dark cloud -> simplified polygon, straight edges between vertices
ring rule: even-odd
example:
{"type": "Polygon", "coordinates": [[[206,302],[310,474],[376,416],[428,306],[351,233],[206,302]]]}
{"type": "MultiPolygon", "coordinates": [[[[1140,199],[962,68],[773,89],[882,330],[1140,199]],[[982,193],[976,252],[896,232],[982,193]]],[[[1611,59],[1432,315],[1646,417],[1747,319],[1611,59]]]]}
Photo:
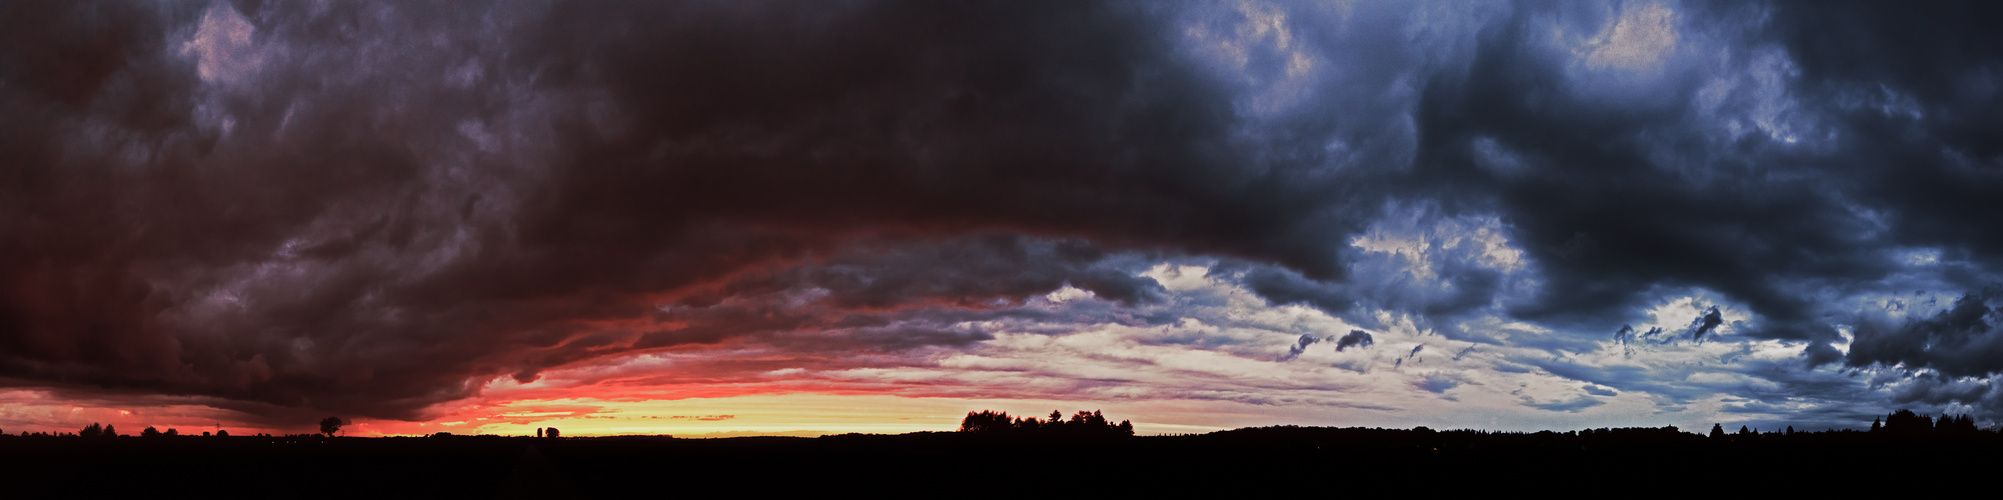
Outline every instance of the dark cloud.
{"type": "Polygon", "coordinates": [[[1985,401],[1994,387],[1985,380],[1976,380],[1931,374],[1912,378],[1892,391],[1890,402],[1902,405],[1921,403],[1937,408],[1956,403],[1969,406],[1990,406],[1989,411],[1995,410],[1993,401],[1985,401]]]}
{"type": "MultiPolygon", "coordinates": [[[[1425,145],[1414,167],[1447,184],[1423,188],[1463,191],[1510,215],[1522,248],[1544,267],[1546,300],[1516,308],[1515,314],[1552,321],[1622,313],[1639,304],[1644,292],[1659,286],[1701,286],[1746,302],[1770,321],[1764,336],[1788,338],[1829,337],[1834,331],[1812,324],[1812,304],[1783,285],[1786,277],[1871,279],[1889,267],[1874,252],[1858,250],[1855,234],[1864,226],[1824,183],[1814,164],[1761,136],[1713,154],[1705,136],[1719,124],[1674,97],[1689,96],[1669,88],[1693,91],[1709,76],[1669,66],[1660,87],[1641,87],[1621,105],[1567,87],[1572,54],[1547,48],[1538,21],[1545,14],[1532,7],[1488,30],[1466,73],[1430,80],[1418,119],[1425,145]],[[1506,175],[1483,166],[1505,156],[1530,166],[1506,175]]],[[[1681,13],[1686,22],[1707,20],[1701,7],[1681,13]]],[[[1686,42],[1696,44],[1695,32],[1684,32],[1686,42]]],[[[1588,28],[1604,19],[1587,17],[1588,28]]]]}
{"type": "Polygon", "coordinates": [[[1374,344],[1374,339],[1370,333],[1360,330],[1352,330],[1351,332],[1341,337],[1337,342],[1336,347],[1338,351],[1343,351],[1351,347],[1362,348],[1366,348],[1374,344]]]}
{"type": "Polygon", "coordinates": [[[942,305],[983,308],[1072,285],[1125,305],[1150,301],[1160,286],[1104,265],[1101,247],[1180,249],[1276,260],[1333,277],[1325,257],[1285,236],[1318,202],[1303,185],[1240,171],[1228,139],[1233,120],[1228,98],[1170,50],[1160,16],[1118,4],[830,4],[809,9],[748,3],[557,6],[505,2],[467,9],[401,3],[106,6],[25,2],[6,5],[4,192],[6,300],[0,303],[0,373],[23,382],[210,396],[405,419],[427,405],[469,396],[493,375],[532,379],[540,369],[609,354],[805,328],[856,328],[849,343],[877,346],[962,345],[983,335],[873,318],[871,311],[942,305]],[[826,293],[827,317],[779,307],[756,317],[713,311],[677,328],[653,324],[689,320],[658,308],[808,288],[826,293]],[[903,246],[904,263],[860,262],[903,246]],[[996,235],[967,244],[938,243],[972,231],[996,235]],[[1012,232],[1058,237],[1023,245],[1012,232]]]}
{"type": "Polygon", "coordinates": [[[1693,321],[1689,329],[1692,339],[1701,341],[1704,335],[1723,323],[1721,312],[1717,307],[1713,306],[1704,314],[1693,321]]]}
{"type": "MultiPolygon", "coordinates": [[[[1729,337],[1807,344],[1793,363],[1732,362],[1788,390],[1833,401],[1857,385],[1803,373],[1841,359],[1848,368],[1903,367],[1894,397],[1916,402],[1995,400],[1966,384],[2002,370],[1990,294],[1972,292],[1941,313],[1906,322],[1863,316],[1845,354],[1838,326],[1857,304],[1913,289],[1972,291],[1995,279],[2003,242],[1984,217],[2003,211],[2003,124],[1996,81],[2003,72],[2003,10],[1991,3],[1517,4],[1422,13],[1405,4],[1240,6],[1054,2],[713,2],[553,4],[265,3],[89,4],[29,1],[0,6],[0,235],[0,379],[84,395],[181,395],[266,415],[327,411],[415,419],[426,406],[468,397],[497,376],[529,381],[548,369],[631,352],[744,342],[792,352],[902,353],[971,347],[996,335],[975,322],[1012,320],[1032,333],[1067,333],[1067,321],[1159,326],[1179,320],[1162,284],[1137,274],[1167,259],[1200,259],[1272,305],[1305,304],[1374,330],[1396,322],[1456,340],[1558,352],[1587,350],[1611,328],[1624,349],[1666,345],[1676,334],[1631,328],[1650,307],[1694,293],[1748,318],[1729,337]],[[1657,38],[1601,41],[1624,16],[1653,16],[1657,38]],[[1036,304],[1067,285],[1090,294],[1068,313],[1036,304]],[[1550,333],[1481,332],[1479,319],[1525,322],[1550,333]]],[[[1715,390],[1771,405],[1780,396],[1745,386],[1692,388],[1642,374],[1522,358],[1498,370],[1535,370],[1683,402],[1715,390]]],[[[1713,306],[1691,323],[1690,339],[1716,342],[1725,314],[1713,306]]],[[[1600,403],[1584,397],[1532,406],[1572,412],[1600,403]]],[[[1375,341],[1359,329],[1334,340],[1339,351],[1375,341]]],[[[1303,334],[1287,358],[1326,338],[1303,334]]]]}
{"type": "MultiPolygon", "coordinates": [[[[1302,335],[1298,340],[1296,345],[1290,347],[1288,353],[1281,358],[1281,361],[1288,361],[1297,358],[1300,354],[1304,353],[1307,347],[1322,340],[1321,338],[1311,335],[1302,335]]],[[[1338,350],[1341,350],[1339,345],[1338,350]]]]}
{"type": "Polygon", "coordinates": [[[1998,327],[1999,313],[1995,288],[1987,291],[1964,295],[1950,307],[1936,314],[1894,325],[1883,319],[1865,319],[1856,326],[1845,364],[1854,367],[1880,366],[1916,370],[1929,369],[1950,377],[1985,377],[2003,371],[2003,333],[1998,327]]]}
{"type": "Polygon", "coordinates": [[[667,237],[683,221],[723,220],[831,237],[846,233],[958,231],[977,228],[1087,235],[1107,244],[1170,244],[1195,250],[1276,259],[1324,277],[1339,273],[1321,246],[1290,238],[1318,202],[1316,186],[1290,183],[1282,171],[1260,175],[1243,169],[1228,136],[1236,121],[1221,87],[1172,50],[1164,18],[1120,4],[984,4],[866,3],[803,9],[751,2],[557,10],[519,46],[521,61],[549,84],[603,89],[621,113],[607,126],[579,116],[576,131],[564,133],[561,169],[540,202],[553,205],[527,228],[539,243],[566,248],[601,248],[600,240],[640,252],[668,242],[634,241],[628,228],[645,228],[667,237]]]}

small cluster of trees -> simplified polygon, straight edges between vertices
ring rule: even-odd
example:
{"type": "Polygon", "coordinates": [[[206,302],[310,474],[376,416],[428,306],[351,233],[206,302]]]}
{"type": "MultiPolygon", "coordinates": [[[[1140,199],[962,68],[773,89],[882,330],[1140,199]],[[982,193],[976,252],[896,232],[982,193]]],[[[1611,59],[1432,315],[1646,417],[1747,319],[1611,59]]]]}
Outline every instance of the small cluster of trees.
{"type": "MultiPolygon", "coordinates": [[[[181,435],[177,429],[170,428],[163,432],[154,427],[150,426],[140,432],[141,437],[176,437],[181,435]]],[[[213,435],[215,437],[229,437],[230,435],[227,430],[218,429],[213,435]]],[[[203,436],[211,436],[210,432],[205,431],[200,434],[203,436]]]]}
{"type": "Polygon", "coordinates": [[[1966,415],[1951,417],[1945,414],[1936,419],[1904,409],[1900,409],[1882,419],[1875,419],[1870,430],[1874,432],[1881,432],[1891,435],[1907,435],[1911,436],[1934,435],[1972,434],[1978,430],[1972,418],[1966,415]]]}
{"type": "Polygon", "coordinates": [[[1787,436],[1792,436],[1797,433],[1792,426],[1787,426],[1784,431],[1780,430],[1775,430],[1763,433],[1758,430],[1743,425],[1736,433],[1728,435],[1720,424],[1715,424],[1708,434],[1710,438],[1722,441],[1743,442],[1787,436]]]}
{"type": "Polygon", "coordinates": [[[1011,417],[1007,413],[986,410],[979,412],[971,412],[963,419],[960,432],[997,435],[1022,435],[1084,437],[1116,437],[1133,436],[1133,425],[1127,420],[1113,425],[1097,410],[1091,412],[1079,411],[1066,421],[1061,412],[1053,410],[1047,420],[1030,417],[1011,417]]]}
{"type": "Polygon", "coordinates": [[[81,437],[91,438],[104,437],[119,437],[115,427],[102,425],[95,422],[81,429],[76,434],[81,437]]]}
{"type": "Polygon", "coordinates": [[[142,429],[141,437],[172,437],[181,435],[177,429],[170,428],[163,433],[163,432],[152,426],[149,426],[143,430],[142,429]]]}

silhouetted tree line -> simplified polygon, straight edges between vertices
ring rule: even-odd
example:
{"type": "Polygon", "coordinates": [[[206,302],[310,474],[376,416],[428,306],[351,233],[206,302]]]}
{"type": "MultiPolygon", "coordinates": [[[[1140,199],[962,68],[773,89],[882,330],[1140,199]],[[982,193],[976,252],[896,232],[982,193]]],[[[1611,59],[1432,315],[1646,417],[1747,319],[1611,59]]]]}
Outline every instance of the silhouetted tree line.
{"type": "Polygon", "coordinates": [[[1847,429],[1816,432],[1797,432],[1792,426],[1763,432],[1759,429],[1742,426],[1737,432],[1729,433],[1720,425],[1714,424],[1708,435],[1715,442],[1746,443],[1769,442],[1797,442],[1801,443],[1824,441],[1856,442],[1873,441],[1937,441],[1996,440],[1999,436],[1995,430],[1980,430],[1972,417],[1965,415],[1954,416],[1942,415],[1937,419],[1905,409],[1901,409],[1871,422],[1869,430],[1863,432],[1847,429]]]}
{"type": "Polygon", "coordinates": [[[1047,420],[1033,417],[1012,417],[1005,412],[984,411],[970,412],[963,421],[959,432],[988,435],[1013,436],[1039,436],[1077,438],[1108,437],[1128,437],[1134,434],[1132,422],[1124,420],[1117,424],[1112,424],[1097,410],[1091,412],[1079,411],[1066,421],[1060,411],[1053,410],[1047,420]]]}
{"type": "Polygon", "coordinates": [[[1367,448],[1435,451],[1445,450],[1516,449],[1591,449],[1596,447],[1702,445],[1702,436],[1683,432],[1673,426],[1658,428],[1604,428],[1569,431],[1508,432],[1465,429],[1438,431],[1423,426],[1410,429],[1274,426],[1268,427],[1235,429],[1188,437],[1174,437],[1210,443],[1302,448],[1339,449],[1367,448]]]}
{"type": "Polygon", "coordinates": [[[1918,414],[1906,409],[1901,409],[1884,417],[1881,424],[1879,420],[1874,420],[1870,431],[1891,436],[1916,437],[1936,437],[1973,436],[1980,432],[1971,418],[1965,414],[1953,417],[1943,414],[1937,420],[1922,414],[1918,414]]]}

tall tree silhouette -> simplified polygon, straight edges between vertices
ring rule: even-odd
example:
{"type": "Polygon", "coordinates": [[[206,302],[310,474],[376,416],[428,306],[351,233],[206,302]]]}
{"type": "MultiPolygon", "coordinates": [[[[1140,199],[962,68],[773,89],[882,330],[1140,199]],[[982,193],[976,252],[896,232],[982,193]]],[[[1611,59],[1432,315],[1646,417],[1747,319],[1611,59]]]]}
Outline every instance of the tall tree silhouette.
{"type": "Polygon", "coordinates": [[[320,432],[329,437],[333,437],[345,423],[339,417],[330,416],[320,422],[320,432]]]}
{"type": "Polygon", "coordinates": [[[1965,414],[1953,418],[1943,415],[1935,426],[1936,433],[1943,435],[1966,436],[1974,434],[1978,431],[1972,418],[1965,414]]]}

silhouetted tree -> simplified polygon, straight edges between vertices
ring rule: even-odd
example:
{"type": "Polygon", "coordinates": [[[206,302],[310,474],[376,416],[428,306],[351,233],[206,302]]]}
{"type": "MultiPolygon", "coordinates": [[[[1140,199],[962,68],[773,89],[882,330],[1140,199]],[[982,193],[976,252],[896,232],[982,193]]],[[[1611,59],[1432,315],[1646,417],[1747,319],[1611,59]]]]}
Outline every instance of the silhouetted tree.
{"type": "Polygon", "coordinates": [[[536,431],[536,436],[539,438],[544,437],[544,429],[539,427],[536,431]]]}
{"type": "Polygon", "coordinates": [[[149,426],[142,430],[141,437],[157,437],[161,436],[161,432],[156,428],[152,426],[149,426]]]}
{"type": "Polygon", "coordinates": [[[175,436],[179,436],[178,429],[171,428],[165,431],[164,436],[172,437],[175,436]]]}
{"type": "Polygon", "coordinates": [[[1950,420],[1944,414],[1942,418],[1943,422],[1936,425],[1936,431],[1940,433],[1954,435],[1972,435],[1978,431],[1972,418],[1965,414],[1956,417],[1950,420]]]}
{"type": "Polygon", "coordinates": [[[333,437],[346,422],[337,417],[331,416],[322,420],[319,424],[321,433],[329,437],[333,437]]]}
{"type": "Polygon", "coordinates": [[[1877,432],[1882,430],[1881,418],[1875,418],[1869,430],[1872,432],[1877,432]]]}
{"type": "Polygon", "coordinates": [[[106,425],[100,437],[119,437],[116,430],[114,425],[106,425]]]}
{"type": "Polygon", "coordinates": [[[986,410],[979,412],[971,412],[965,417],[959,430],[963,432],[996,433],[1011,431],[1017,427],[1018,421],[1014,420],[1005,412],[996,412],[986,410]]]}
{"type": "Polygon", "coordinates": [[[81,429],[77,434],[78,436],[88,438],[95,438],[103,435],[103,428],[101,424],[95,422],[81,429]]]}
{"type": "Polygon", "coordinates": [[[545,433],[546,437],[551,438],[556,438],[560,437],[560,432],[557,428],[553,427],[545,428],[545,433]]]}
{"type": "Polygon", "coordinates": [[[215,432],[217,437],[228,437],[229,433],[225,430],[219,430],[215,432]]]}
{"type": "Polygon", "coordinates": [[[1726,437],[1725,432],[1720,424],[1715,423],[1709,434],[1710,438],[1722,440],[1726,437]]]}
{"type": "Polygon", "coordinates": [[[1902,409],[1886,416],[1883,430],[1890,434],[1910,436],[1928,434],[1933,430],[1933,422],[1928,416],[1918,414],[1906,409],[1902,409]]]}

